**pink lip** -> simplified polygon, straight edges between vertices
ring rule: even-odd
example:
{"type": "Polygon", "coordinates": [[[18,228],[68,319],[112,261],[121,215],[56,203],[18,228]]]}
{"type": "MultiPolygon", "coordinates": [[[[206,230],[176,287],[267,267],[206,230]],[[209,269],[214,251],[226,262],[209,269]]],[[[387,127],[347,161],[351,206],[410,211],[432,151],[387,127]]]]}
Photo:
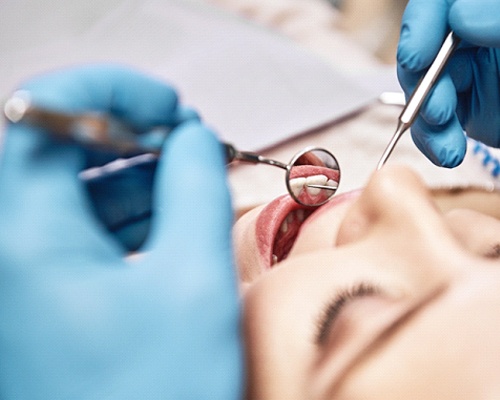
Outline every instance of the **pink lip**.
{"type": "Polygon", "coordinates": [[[338,182],[340,174],[338,170],[331,169],[326,167],[306,165],[301,166],[294,166],[291,171],[290,175],[290,179],[302,177],[307,177],[313,175],[319,175],[321,174],[326,176],[330,179],[338,182]]]}
{"type": "Polygon", "coordinates": [[[321,215],[325,211],[337,206],[359,195],[360,190],[346,193],[337,196],[324,205],[318,208],[313,211],[309,208],[302,206],[297,203],[288,195],[284,195],[276,199],[270,203],[262,210],[257,218],[255,232],[256,236],[257,248],[267,268],[271,268],[272,262],[273,250],[277,235],[281,225],[287,216],[293,211],[300,209],[309,210],[312,214],[307,221],[309,222],[321,215]]]}
{"type": "Polygon", "coordinates": [[[305,208],[297,203],[288,195],[283,195],[268,204],[260,213],[256,222],[256,232],[257,247],[261,256],[264,260],[266,266],[269,267],[272,265],[272,253],[275,240],[279,227],[289,213],[297,209],[305,208]]]}

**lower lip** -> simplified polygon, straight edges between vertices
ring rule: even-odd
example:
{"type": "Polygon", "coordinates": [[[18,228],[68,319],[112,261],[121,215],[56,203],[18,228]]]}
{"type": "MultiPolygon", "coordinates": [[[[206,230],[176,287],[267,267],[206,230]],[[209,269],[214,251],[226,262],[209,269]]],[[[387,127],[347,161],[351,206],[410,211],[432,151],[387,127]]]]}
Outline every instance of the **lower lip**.
{"type": "MultiPolygon", "coordinates": [[[[272,256],[273,248],[276,236],[281,224],[288,214],[293,211],[299,209],[307,209],[298,204],[288,195],[284,195],[269,203],[260,213],[257,219],[255,231],[258,251],[264,263],[269,269],[272,264],[272,256]]],[[[358,197],[361,191],[360,189],[355,191],[346,193],[337,196],[324,205],[315,210],[313,214],[306,220],[308,224],[325,212],[345,202],[358,197]]]]}

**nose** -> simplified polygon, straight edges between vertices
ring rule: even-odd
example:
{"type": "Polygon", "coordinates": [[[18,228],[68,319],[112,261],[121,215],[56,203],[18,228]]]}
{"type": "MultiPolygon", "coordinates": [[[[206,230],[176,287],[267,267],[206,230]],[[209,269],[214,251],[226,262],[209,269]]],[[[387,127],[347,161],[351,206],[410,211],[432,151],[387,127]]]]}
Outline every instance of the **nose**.
{"type": "Polygon", "coordinates": [[[432,199],[430,192],[419,176],[413,171],[406,167],[398,166],[385,166],[382,170],[375,172],[372,176],[363,192],[347,213],[341,225],[337,238],[337,245],[341,246],[352,242],[361,240],[371,234],[375,234],[380,236],[387,235],[403,238],[413,237],[413,240],[421,240],[430,234],[435,237],[435,229],[446,229],[443,225],[440,214],[432,199]]]}

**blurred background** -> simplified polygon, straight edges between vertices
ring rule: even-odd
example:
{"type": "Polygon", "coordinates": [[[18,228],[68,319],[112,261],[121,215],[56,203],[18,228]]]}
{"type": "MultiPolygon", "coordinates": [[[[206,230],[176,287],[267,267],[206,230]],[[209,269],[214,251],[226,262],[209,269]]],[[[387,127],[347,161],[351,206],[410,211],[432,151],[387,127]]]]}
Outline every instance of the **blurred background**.
{"type": "Polygon", "coordinates": [[[397,44],[399,37],[400,22],[407,0],[327,0],[333,6],[340,11],[341,17],[338,26],[352,37],[364,48],[373,54],[384,63],[394,63],[397,44]]]}
{"type": "Polygon", "coordinates": [[[363,49],[384,63],[391,64],[395,62],[395,55],[399,33],[401,17],[408,0],[206,0],[237,11],[253,19],[259,19],[259,12],[263,14],[262,10],[270,7],[275,9],[276,13],[273,17],[260,15],[261,22],[266,22],[271,25],[276,25],[279,19],[285,20],[291,18],[299,19],[301,13],[303,18],[318,18],[318,23],[324,23],[331,16],[326,28],[332,31],[336,31],[344,33],[363,49]],[[319,16],[306,8],[322,10],[323,15],[319,16]],[[293,9],[303,11],[293,16],[293,9]],[[328,10],[324,5],[331,7],[334,11],[328,10]],[[331,19],[332,13],[339,14],[331,19]]]}
{"type": "MultiPolygon", "coordinates": [[[[395,59],[401,19],[407,0],[73,0],[0,0],[0,101],[4,99],[23,81],[31,76],[64,66],[92,62],[125,63],[157,76],[174,85],[184,103],[195,107],[207,123],[225,140],[245,150],[262,152],[265,156],[286,162],[301,148],[312,145],[325,147],[334,153],[343,169],[340,191],[347,191],[363,185],[372,173],[396,126],[397,118],[401,111],[401,91],[396,76],[395,59]],[[382,100],[387,93],[396,94],[397,101],[392,103],[382,100]]],[[[479,175],[483,167],[470,155],[461,167],[453,170],[439,169],[418,152],[409,134],[401,139],[390,161],[411,165],[433,186],[480,184],[479,175]]],[[[272,178],[273,169],[242,165],[229,169],[236,208],[244,209],[268,201],[283,192],[283,173],[272,178]]],[[[491,176],[483,173],[485,184],[491,184],[491,176]]]]}

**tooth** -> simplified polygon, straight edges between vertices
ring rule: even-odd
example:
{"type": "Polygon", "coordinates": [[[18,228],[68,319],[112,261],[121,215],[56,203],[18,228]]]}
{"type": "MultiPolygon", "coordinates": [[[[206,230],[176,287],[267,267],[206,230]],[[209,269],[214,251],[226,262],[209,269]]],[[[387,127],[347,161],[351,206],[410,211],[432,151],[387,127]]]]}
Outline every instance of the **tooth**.
{"type": "Polygon", "coordinates": [[[288,230],[288,223],[286,218],[281,225],[280,230],[282,231],[280,232],[286,233],[288,230]]]}
{"type": "Polygon", "coordinates": [[[272,266],[278,263],[278,258],[274,253],[272,256],[272,260],[271,264],[272,266]]]}
{"type": "Polygon", "coordinates": [[[295,212],[296,217],[299,222],[303,222],[305,218],[305,214],[303,209],[300,209],[295,212]]]}
{"type": "Polygon", "coordinates": [[[298,178],[295,178],[290,180],[290,185],[291,189],[294,194],[294,195],[298,197],[303,188],[306,183],[306,178],[302,177],[298,178]]]}
{"type": "Polygon", "coordinates": [[[314,195],[318,195],[321,191],[322,189],[319,188],[309,187],[307,185],[325,185],[328,179],[327,176],[323,175],[313,175],[308,177],[307,176],[306,184],[307,189],[310,194],[314,196],[314,195]]]}
{"type": "Polygon", "coordinates": [[[289,224],[293,223],[294,219],[293,213],[290,213],[286,218],[287,223],[289,224]]]}
{"type": "Polygon", "coordinates": [[[333,180],[330,179],[328,180],[326,185],[332,187],[334,189],[338,187],[338,182],[337,182],[333,180]]]}

